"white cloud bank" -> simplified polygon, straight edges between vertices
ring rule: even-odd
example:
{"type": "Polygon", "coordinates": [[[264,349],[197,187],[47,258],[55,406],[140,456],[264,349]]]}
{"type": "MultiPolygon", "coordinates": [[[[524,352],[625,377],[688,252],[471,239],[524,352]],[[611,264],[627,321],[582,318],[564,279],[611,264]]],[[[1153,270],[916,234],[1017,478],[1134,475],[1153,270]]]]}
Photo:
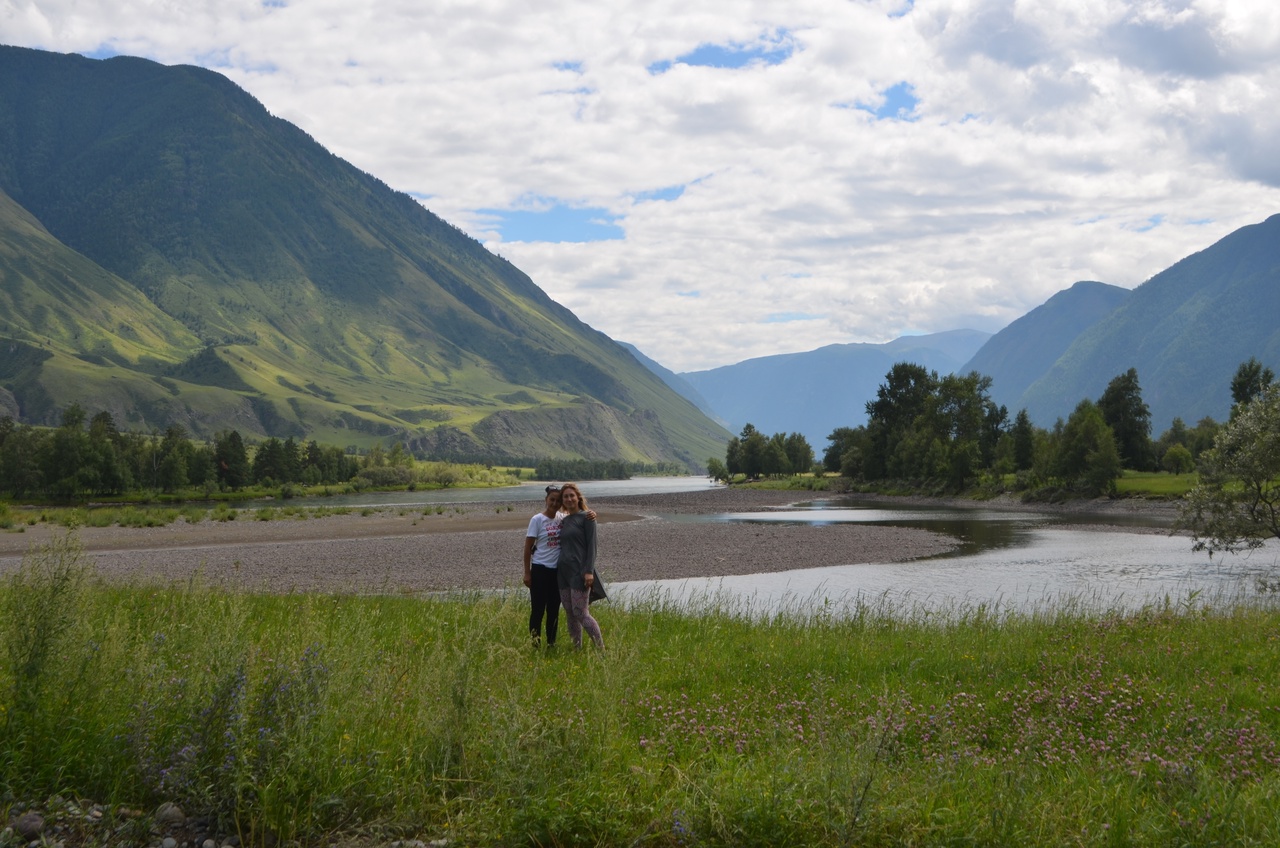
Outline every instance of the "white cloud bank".
{"type": "Polygon", "coordinates": [[[762,355],[965,327],[995,331],[1077,280],[1094,279],[1130,287],[1235,229],[1280,211],[1280,7],[1271,0],[720,0],[637,4],[620,0],[431,0],[252,2],[245,0],[0,0],[0,42],[70,52],[136,55],[219,70],[335,152],[487,242],[587,322],[677,370],[699,370],[762,355]],[[503,242],[494,212],[556,205],[596,210],[625,237],[586,242],[503,242]],[[691,65],[711,54],[739,67],[691,65]]]}

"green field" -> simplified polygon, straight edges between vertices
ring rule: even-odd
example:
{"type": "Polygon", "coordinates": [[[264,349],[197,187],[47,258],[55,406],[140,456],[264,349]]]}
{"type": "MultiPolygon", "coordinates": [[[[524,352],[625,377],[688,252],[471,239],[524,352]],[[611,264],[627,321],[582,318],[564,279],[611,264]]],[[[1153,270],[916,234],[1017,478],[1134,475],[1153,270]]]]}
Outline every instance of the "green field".
{"type": "Polygon", "coordinates": [[[1067,608],[1017,615],[979,607],[938,613],[871,605],[846,620],[795,611],[760,620],[710,600],[692,615],[655,598],[627,609],[599,608],[608,652],[536,652],[526,643],[524,594],[423,599],[334,595],[259,596],[202,587],[107,586],[85,570],[72,537],[32,557],[0,586],[0,723],[0,813],[16,799],[40,802],[56,795],[146,811],[170,800],[250,842],[373,843],[403,836],[473,845],[1270,845],[1280,842],[1280,615],[1272,594],[1229,600],[1178,599],[1129,615],[1067,608]]]}

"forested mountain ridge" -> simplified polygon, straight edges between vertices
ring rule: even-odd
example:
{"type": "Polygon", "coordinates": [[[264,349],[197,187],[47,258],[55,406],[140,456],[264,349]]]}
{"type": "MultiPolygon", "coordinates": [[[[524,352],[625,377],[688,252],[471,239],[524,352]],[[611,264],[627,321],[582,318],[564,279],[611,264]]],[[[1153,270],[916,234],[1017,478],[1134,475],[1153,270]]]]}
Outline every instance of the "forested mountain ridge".
{"type": "Polygon", "coordinates": [[[1045,374],[1084,331],[1112,312],[1130,296],[1129,290],[1095,281],[1081,281],[1060,292],[992,336],[960,370],[963,374],[974,370],[992,378],[991,396],[993,401],[1016,412],[1026,389],[1045,374]]]}
{"type": "Polygon", "coordinates": [[[1041,377],[1027,388],[1017,405],[1026,407],[1034,422],[1046,426],[1058,417],[1065,417],[1081,398],[1097,398],[1111,379],[1135,367],[1155,432],[1163,432],[1176,416],[1189,423],[1204,417],[1225,420],[1231,407],[1230,382],[1239,365],[1252,357],[1271,367],[1280,366],[1280,215],[1274,215],[1259,224],[1243,227],[1208,247],[1181,260],[1134,289],[1117,308],[1084,330],[1041,377]]]}
{"type": "Polygon", "coordinates": [[[560,456],[699,463],[722,450],[726,433],[609,340],[553,301],[522,272],[414,201],[334,156],[293,125],[272,116],[248,94],[215,72],[124,57],[100,60],[0,46],[0,187],[13,201],[1,208],[2,245],[25,244],[0,257],[3,295],[16,304],[0,321],[0,337],[29,354],[0,364],[0,384],[12,395],[26,420],[51,424],[70,401],[112,411],[122,423],[149,428],[178,422],[199,435],[234,425],[249,434],[304,435],[342,444],[396,436],[427,452],[451,457],[560,456]],[[82,288],[114,291],[109,299],[133,316],[112,329],[29,258],[35,246],[98,267],[68,274],[82,288]],[[61,337],[42,331],[39,317],[55,314],[71,329],[61,337]],[[146,343],[124,339],[118,327],[151,327],[146,343]],[[96,340],[91,351],[73,329],[96,340]]]}

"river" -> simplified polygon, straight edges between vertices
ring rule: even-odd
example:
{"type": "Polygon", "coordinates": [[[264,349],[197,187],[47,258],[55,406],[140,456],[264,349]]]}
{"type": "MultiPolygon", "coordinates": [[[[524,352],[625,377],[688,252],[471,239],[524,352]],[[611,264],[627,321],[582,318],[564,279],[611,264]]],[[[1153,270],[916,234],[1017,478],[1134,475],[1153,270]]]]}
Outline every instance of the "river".
{"type": "Polygon", "coordinates": [[[961,539],[958,551],[912,562],[862,564],[720,578],[635,582],[618,585],[623,602],[648,597],[656,592],[680,603],[729,605],[753,613],[820,610],[843,616],[869,606],[912,614],[921,612],[957,614],[975,610],[1034,612],[1073,608],[1131,610],[1154,604],[1221,604],[1257,596],[1280,580],[1280,542],[1273,540],[1261,549],[1239,555],[1209,555],[1192,551],[1188,537],[1168,535],[1168,519],[1135,515],[1122,527],[1109,517],[1106,526],[1088,530],[1089,517],[1029,510],[1013,512],[974,508],[924,508],[894,504],[822,500],[770,512],[697,516],[691,520],[806,523],[856,522],[926,528],[961,539]]]}

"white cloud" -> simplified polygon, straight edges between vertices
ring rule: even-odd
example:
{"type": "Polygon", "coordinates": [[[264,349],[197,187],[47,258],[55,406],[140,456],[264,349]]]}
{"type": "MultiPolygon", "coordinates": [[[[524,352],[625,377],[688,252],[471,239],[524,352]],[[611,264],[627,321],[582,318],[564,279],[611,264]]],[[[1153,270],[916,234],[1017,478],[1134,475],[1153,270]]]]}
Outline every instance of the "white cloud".
{"type": "Polygon", "coordinates": [[[1131,286],[1234,229],[1280,211],[1280,169],[1272,152],[1280,111],[1280,10],[1271,0],[1075,0],[827,0],[634,4],[611,0],[550,0],[544,3],[303,0],[280,7],[242,0],[215,2],[0,0],[0,41],[84,53],[106,48],[168,62],[204,64],[227,75],[330,149],[483,239],[588,323],[681,371],[838,342],[889,340],[904,331],[940,331],[966,325],[994,331],[1080,278],[1131,286]],[[625,240],[584,243],[500,243],[480,209],[519,209],[532,198],[604,210],[625,230],[625,240]],[[725,68],[673,64],[659,74],[648,69],[706,46],[773,48],[792,47],[786,61],[725,68]],[[876,118],[856,105],[878,105],[901,82],[919,99],[909,121],[876,118]],[[684,186],[675,199],[641,202],[637,194],[684,186]]]}

